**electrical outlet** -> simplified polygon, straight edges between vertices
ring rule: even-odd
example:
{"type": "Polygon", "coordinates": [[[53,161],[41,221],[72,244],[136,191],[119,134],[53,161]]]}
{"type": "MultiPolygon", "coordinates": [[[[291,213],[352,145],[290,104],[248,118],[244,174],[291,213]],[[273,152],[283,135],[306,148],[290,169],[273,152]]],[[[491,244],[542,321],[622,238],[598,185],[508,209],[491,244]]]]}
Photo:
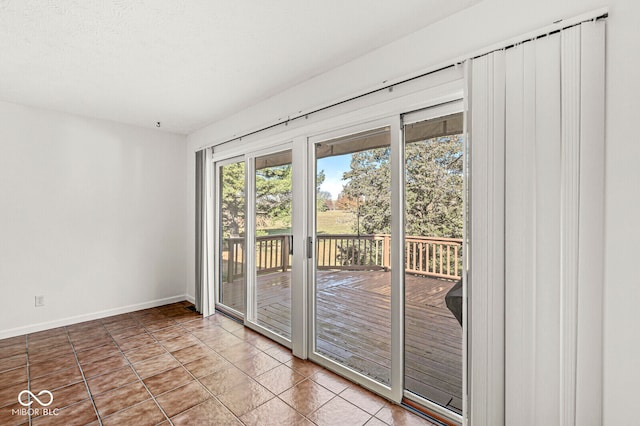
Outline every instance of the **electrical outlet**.
{"type": "Polygon", "coordinates": [[[44,296],[35,296],[35,307],[39,307],[44,306],[44,296]]]}

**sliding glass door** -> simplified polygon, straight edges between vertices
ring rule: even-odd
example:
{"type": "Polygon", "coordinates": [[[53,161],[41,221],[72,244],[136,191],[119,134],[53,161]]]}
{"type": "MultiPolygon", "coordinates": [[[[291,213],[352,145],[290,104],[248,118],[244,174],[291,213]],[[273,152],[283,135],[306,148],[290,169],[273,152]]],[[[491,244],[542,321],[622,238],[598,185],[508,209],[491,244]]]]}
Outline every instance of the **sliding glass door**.
{"type": "Polygon", "coordinates": [[[360,131],[339,133],[332,138],[314,141],[312,146],[315,172],[314,186],[312,243],[315,249],[314,277],[314,354],[385,387],[391,387],[391,356],[392,352],[390,247],[391,219],[391,126],[384,125],[360,131]]]}
{"type": "Polygon", "coordinates": [[[309,146],[314,180],[310,190],[310,240],[312,295],[312,359],[390,398],[404,401],[458,421],[463,408],[463,266],[465,150],[461,101],[448,104],[397,117],[360,126],[311,138],[309,146]]]}
{"type": "Polygon", "coordinates": [[[252,268],[249,284],[249,298],[248,321],[288,342],[291,340],[291,287],[293,242],[292,225],[293,193],[292,170],[292,149],[256,156],[248,161],[251,163],[251,198],[252,240],[250,245],[255,248],[246,254],[252,257],[249,263],[252,268]]]}
{"type": "Polygon", "coordinates": [[[432,403],[448,412],[460,414],[462,410],[462,332],[463,316],[462,297],[464,210],[464,149],[462,113],[433,117],[434,111],[427,110],[403,116],[404,146],[405,213],[404,262],[404,329],[404,378],[405,396],[414,401],[432,403]]]}
{"type": "Polygon", "coordinates": [[[242,318],[245,311],[245,265],[246,261],[245,244],[246,188],[244,159],[237,158],[216,163],[216,175],[217,179],[216,192],[218,210],[217,214],[216,239],[218,243],[217,256],[217,268],[218,280],[216,305],[227,313],[238,318],[242,318]]]}

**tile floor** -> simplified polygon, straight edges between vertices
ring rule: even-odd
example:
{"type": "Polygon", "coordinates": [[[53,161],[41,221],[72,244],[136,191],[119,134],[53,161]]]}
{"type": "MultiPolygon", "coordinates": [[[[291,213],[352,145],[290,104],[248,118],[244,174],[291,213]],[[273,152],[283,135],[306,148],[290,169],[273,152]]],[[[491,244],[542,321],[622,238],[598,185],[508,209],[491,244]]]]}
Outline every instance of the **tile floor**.
{"type": "Polygon", "coordinates": [[[289,350],[219,314],[205,318],[188,309],[188,301],[11,338],[0,340],[0,425],[32,424],[97,425],[220,425],[235,424],[258,425],[430,425],[427,421],[310,362],[294,358],[289,350]],[[34,399],[27,393],[22,394],[22,402],[33,401],[28,411],[16,399],[22,390],[28,390],[39,399],[34,399]],[[45,408],[51,397],[47,394],[37,395],[43,390],[51,391],[53,402],[45,408]]]}

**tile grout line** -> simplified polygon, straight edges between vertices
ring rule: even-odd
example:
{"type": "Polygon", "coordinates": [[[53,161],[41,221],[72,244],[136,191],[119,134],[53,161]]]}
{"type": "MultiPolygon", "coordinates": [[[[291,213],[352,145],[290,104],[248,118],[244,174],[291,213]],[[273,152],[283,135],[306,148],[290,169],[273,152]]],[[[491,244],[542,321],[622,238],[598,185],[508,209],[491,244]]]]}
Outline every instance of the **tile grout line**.
{"type": "MultiPolygon", "coordinates": [[[[149,389],[146,384],[137,371],[133,365],[127,357],[122,349],[111,333],[104,325],[101,320],[102,326],[109,335],[112,340],[116,346],[121,355],[126,361],[128,365],[149,394],[156,405],[160,410],[167,420],[171,426],[175,426],[164,409],[158,402],[155,396],[149,389]]],[[[140,324],[146,331],[146,327],[136,318],[132,318],[131,314],[126,314],[138,324],[140,324]]],[[[117,414],[112,412],[110,415],[117,414]]]]}
{"type": "MultiPolygon", "coordinates": [[[[298,384],[305,382],[303,381],[309,380],[325,389],[334,394],[334,396],[306,415],[303,415],[303,417],[311,422],[311,423],[316,424],[316,423],[312,421],[309,417],[309,416],[319,410],[324,406],[334,399],[340,395],[336,393],[325,387],[319,383],[315,382],[310,375],[298,384]]],[[[291,407],[288,403],[285,402],[287,405],[291,407]]],[[[295,411],[299,413],[297,410],[295,411]]]]}
{"type": "Polygon", "coordinates": [[[83,382],[87,391],[92,405],[97,417],[100,426],[102,426],[102,420],[93,399],[93,396],[89,388],[83,369],[79,361],[75,347],[75,346],[70,336],[68,327],[65,327],[65,331],[68,340],[72,348],[73,354],[81,374],[83,382]]]}

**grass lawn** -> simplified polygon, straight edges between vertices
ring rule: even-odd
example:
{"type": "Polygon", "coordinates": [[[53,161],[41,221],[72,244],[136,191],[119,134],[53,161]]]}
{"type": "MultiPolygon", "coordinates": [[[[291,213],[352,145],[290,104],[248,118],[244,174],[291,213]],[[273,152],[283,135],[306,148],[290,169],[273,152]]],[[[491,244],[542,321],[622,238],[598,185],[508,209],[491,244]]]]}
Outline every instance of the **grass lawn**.
{"type": "MultiPolygon", "coordinates": [[[[353,226],[356,222],[356,218],[354,213],[342,210],[336,210],[332,211],[317,212],[317,228],[319,234],[353,234],[354,230],[353,226]]],[[[291,234],[291,229],[284,227],[282,223],[274,223],[270,226],[268,225],[258,226],[258,235],[272,235],[291,234]]]]}
{"type": "Polygon", "coordinates": [[[342,210],[332,210],[334,211],[317,212],[317,234],[354,234],[353,226],[356,222],[356,218],[354,213],[342,210]]]}

